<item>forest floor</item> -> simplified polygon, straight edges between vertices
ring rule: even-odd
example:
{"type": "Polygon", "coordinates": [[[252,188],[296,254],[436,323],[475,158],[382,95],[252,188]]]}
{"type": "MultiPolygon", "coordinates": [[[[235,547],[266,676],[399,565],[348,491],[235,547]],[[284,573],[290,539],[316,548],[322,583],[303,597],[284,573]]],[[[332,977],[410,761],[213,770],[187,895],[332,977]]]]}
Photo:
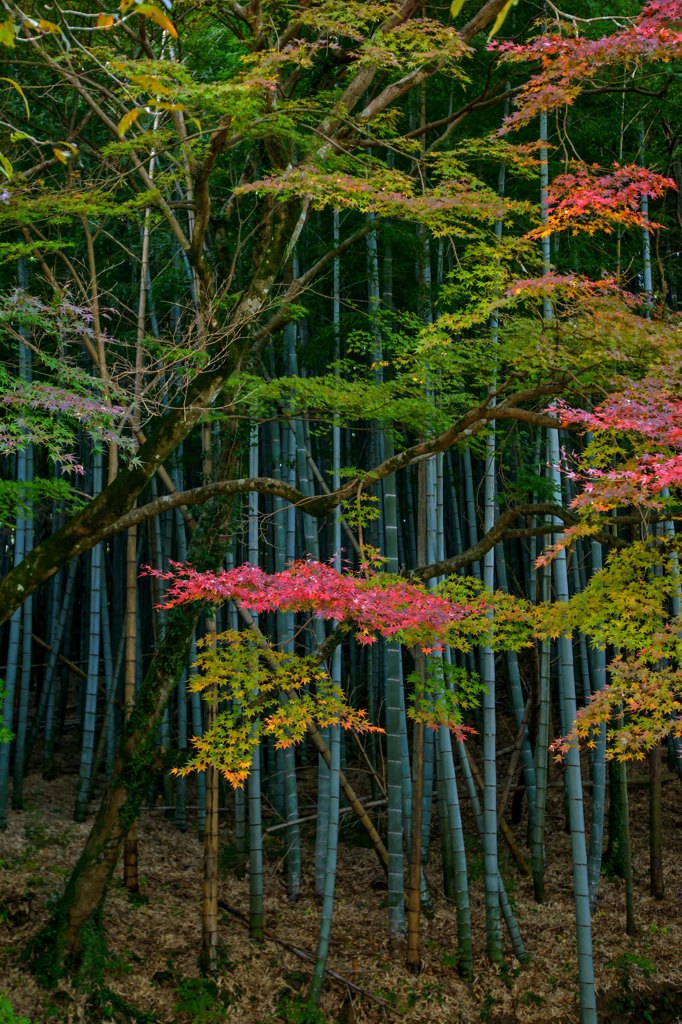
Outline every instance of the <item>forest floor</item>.
{"type": "MultiPolygon", "coordinates": [[[[522,968],[511,955],[503,970],[491,968],[484,956],[484,918],[481,852],[467,822],[476,965],[473,983],[462,982],[456,972],[455,908],[439,892],[438,844],[427,873],[434,896],[434,911],[423,918],[423,972],[416,978],[404,971],[401,950],[391,949],[387,939],[385,881],[373,854],[345,814],[329,967],[387,1005],[350,993],[341,981],[327,981],[322,1003],[325,1020],[351,1024],[403,1021],[407,1024],[541,1024],[577,1022],[577,982],[569,837],[564,833],[561,788],[550,789],[545,904],[534,904],[531,884],[503,853],[503,871],[530,959],[522,968]]],[[[140,1011],[139,1020],[149,1024],[314,1024],[295,1001],[307,991],[310,965],[270,938],[261,948],[248,941],[246,923],[228,910],[222,915],[222,969],[214,983],[202,979],[199,970],[202,848],[194,831],[181,833],[160,809],[148,809],[139,822],[141,895],[133,901],[126,894],[118,875],[106,904],[107,986],[140,1011]]],[[[636,937],[624,934],[624,887],[621,880],[603,877],[599,907],[594,917],[594,951],[602,1024],[682,1024],[682,804],[678,782],[664,784],[665,900],[652,900],[648,890],[648,800],[646,787],[633,787],[630,794],[635,866],[636,937]]],[[[70,775],[47,784],[35,773],[27,778],[25,811],[12,813],[7,831],[0,834],[0,988],[10,997],[16,1012],[36,1024],[107,1024],[112,1015],[93,1006],[90,994],[66,981],[53,993],[41,989],[20,958],[27,943],[47,917],[51,898],[58,893],[84,842],[89,826],[72,821],[76,777],[70,775]]],[[[314,952],[320,905],[314,894],[309,855],[301,899],[292,905],[286,898],[283,875],[284,838],[282,831],[268,836],[266,872],[266,926],[271,935],[301,949],[314,952]]],[[[248,912],[248,880],[236,877],[224,862],[220,896],[222,903],[244,913],[248,912]]],[[[305,841],[313,841],[313,824],[304,827],[305,841]]]]}

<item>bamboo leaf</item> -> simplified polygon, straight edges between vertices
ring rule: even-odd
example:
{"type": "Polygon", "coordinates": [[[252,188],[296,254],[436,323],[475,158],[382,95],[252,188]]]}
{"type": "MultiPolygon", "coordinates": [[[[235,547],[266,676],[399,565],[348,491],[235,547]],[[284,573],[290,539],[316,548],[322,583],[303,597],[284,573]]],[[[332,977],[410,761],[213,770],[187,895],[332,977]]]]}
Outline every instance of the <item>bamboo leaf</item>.
{"type": "Polygon", "coordinates": [[[15,35],[14,22],[12,18],[10,18],[0,23],[0,44],[13,49],[15,45],[15,35]]]}
{"type": "Polygon", "coordinates": [[[45,19],[39,18],[38,21],[38,26],[42,31],[54,34],[61,34],[61,29],[59,25],[53,22],[49,21],[45,19]]]}
{"type": "Polygon", "coordinates": [[[0,153],[0,168],[9,181],[12,179],[13,173],[13,166],[9,160],[4,154],[0,153]]]}
{"type": "Polygon", "coordinates": [[[1,76],[0,80],[8,82],[19,94],[23,101],[26,111],[27,119],[30,119],[30,108],[25,94],[21,86],[13,79],[9,77],[1,76]]]}
{"type": "Polygon", "coordinates": [[[503,25],[510,11],[518,2],[518,0],[509,0],[500,11],[498,14],[493,26],[488,37],[489,40],[499,32],[503,25]]]}
{"type": "Polygon", "coordinates": [[[98,28],[106,29],[110,29],[114,25],[115,21],[115,16],[108,14],[100,14],[97,19],[96,24],[98,28]]]}
{"type": "Polygon", "coordinates": [[[454,19],[459,15],[464,5],[465,0],[453,0],[451,7],[451,15],[454,19]]]}
{"type": "Polygon", "coordinates": [[[128,130],[138,119],[143,108],[135,107],[124,115],[119,122],[117,129],[120,136],[123,137],[128,130]]]}
{"type": "MultiPolygon", "coordinates": [[[[177,38],[177,31],[168,16],[159,8],[152,4],[143,2],[134,5],[132,9],[136,13],[145,16],[149,18],[170,34],[173,38],[177,38]]],[[[130,4],[125,6],[129,8],[130,4]]]]}
{"type": "Polygon", "coordinates": [[[167,95],[172,93],[171,88],[163,83],[158,77],[147,74],[128,74],[129,79],[140,87],[158,95],[167,95]]]}
{"type": "Polygon", "coordinates": [[[24,24],[41,31],[53,34],[61,34],[61,28],[58,24],[42,18],[35,18],[24,16],[24,24]]]}
{"type": "Polygon", "coordinates": [[[184,111],[184,105],[180,103],[173,103],[165,101],[159,101],[152,104],[151,105],[154,109],[170,111],[184,111]]]}
{"type": "Polygon", "coordinates": [[[78,147],[69,142],[61,141],[52,149],[55,156],[61,163],[66,164],[74,157],[78,154],[78,147]]]}

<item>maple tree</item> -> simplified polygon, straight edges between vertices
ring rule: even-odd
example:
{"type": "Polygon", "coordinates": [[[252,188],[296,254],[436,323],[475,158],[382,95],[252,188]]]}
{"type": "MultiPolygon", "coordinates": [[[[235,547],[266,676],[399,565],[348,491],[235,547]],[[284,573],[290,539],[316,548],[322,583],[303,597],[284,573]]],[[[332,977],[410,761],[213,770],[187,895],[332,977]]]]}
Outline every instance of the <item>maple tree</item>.
{"type": "Polygon", "coordinates": [[[308,560],[296,563],[279,574],[269,575],[256,566],[244,565],[232,570],[215,573],[197,572],[189,566],[176,566],[167,573],[157,570],[148,570],[154,577],[168,581],[163,607],[172,607],[183,602],[207,599],[214,601],[232,600],[254,612],[281,611],[310,611],[315,617],[340,623],[349,621],[357,625],[356,640],[362,645],[375,644],[377,632],[386,639],[399,634],[409,643],[434,644],[443,639],[449,626],[473,612],[472,606],[454,602],[414,583],[391,579],[384,574],[357,575],[353,573],[340,573],[332,566],[308,560]]]}
{"type": "Polygon", "coordinates": [[[635,384],[629,383],[621,390],[617,390],[592,411],[576,409],[562,403],[557,407],[562,422],[593,433],[593,440],[588,444],[580,466],[574,474],[582,486],[575,500],[575,506],[603,512],[620,505],[659,508],[665,505],[663,490],[678,488],[682,480],[682,466],[680,452],[682,409],[679,402],[679,358],[673,352],[667,360],[635,384]],[[607,469],[609,461],[617,465],[607,469]]]}
{"type": "Polygon", "coordinates": [[[678,360],[674,351],[638,382],[628,381],[592,410],[575,409],[560,401],[555,407],[562,422],[590,433],[584,450],[566,472],[580,487],[572,503],[584,521],[566,531],[548,557],[575,543],[578,537],[593,534],[604,515],[623,508],[634,511],[634,522],[646,531],[660,522],[668,524],[662,535],[637,542],[610,557],[612,563],[575,601],[582,626],[586,615],[591,616],[595,639],[601,646],[613,645],[617,653],[608,665],[609,683],[579,709],[573,728],[552,746],[560,760],[575,743],[593,750],[598,732],[607,726],[606,758],[641,760],[660,747],[661,740],[679,737],[682,690],[679,672],[679,548],[673,523],[678,514],[680,477],[680,420],[678,360]],[[596,602],[588,593],[592,586],[596,602]]]}
{"type": "MultiPolygon", "coordinates": [[[[421,646],[425,654],[440,649],[454,622],[484,612],[486,603],[460,604],[420,586],[371,572],[341,574],[331,566],[306,560],[270,577],[257,567],[248,565],[217,573],[198,572],[187,566],[175,566],[168,572],[147,568],[148,574],[167,583],[163,607],[170,608],[186,602],[208,600],[214,603],[231,601],[254,612],[310,612],[317,618],[355,626],[355,640],[364,646],[376,643],[376,634],[388,638],[399,636],[402,643],[421,646]]],[[[205,735],[193,740],[197,752],[180,774],[215,765],[233,785],[243,786],[262,734],[274,736],[280,748],[301,740],[310,721],[323,728],[335,723],[358,732],[384,731],[366,719],[366,712],[350,707],[340,689],[316,661],[269,650],[265,680],[258,669],[258,644],[234,630],[203,642],[203,651],[195,667],[201,671],[192,684],[193,692],[207,692],[207,700],[230,700],[231,710],[221,712],[205,735]],[[280,699],[282,694],[288,695],[284,705],[280,699]]],[[[474,730],[462,724],[457,696],[448,699],[448,689],[440,684],[421,708],[411,708],[411,715],[436,729],[444,724],[461,739],[474,730]]]]}
{"type": "MultiPolygon", "coordinates": [[[[253,936],[263,938],[258,833],[262,788],[287,821],[287,890],[297,899],[301,875],[294,742],[306,734],[348,799],[388,874],[392,939],[404,934],[404,846],[408,851],[410,969],[419,970],[422,841],[428,858],[434,764],[438,778],[445,888],[456,905],[463,974],[473,970],[466,862],[451,741],[470,735],[473,710],[483,692],[484,808],[471,801],[484,845],[488,953],[501,959],[500,913],[505,913],[515,956],[526,957],[496,861],[498,805],[493,728],[507,675],[532,816],[544,807],[534,780],[549,741],[549,715],[530,729],[518,659],[538,643],[537,688],[550,693],[552,642],[559,644],[562,708],[570,707],[571,646],[624,647],[609,667],[612,681],[581,709],[564,753],[570,762],[577,739],[640,755],[660,742],[678,708],[674,541],[633,545],[627,531],[675,514],[679,467],[676,321],[663,308],[677,285],[674,243],[681,185],[674,131],[665,119],[677,95],[672,66],[682,47],[679,4],[654,2],[629,15],[543,13],[503,0],[440,7],[412,2],[339,4],[124,3],[67,10],[7,3],[0,38],[6,63],[0,222],[9,298],[1,307],[0,330],[9,368],[0,375],[0,447],[17,464],[1,498],[12,556],[0,588],[17,697],[8,719],[26,739],[33,607],[58,659],[60,637],[88,628],[80,774],[86,806],[103,755],[111,778],[79,862],[42,940],[54,975],[97,924],[106,886],[173,730],[179,737],[178,809],[190,769],[207,775],[209,834],[217,816],[216,768],[250,790],[253,936]],[[366,733],[373,785],[385,772],[389,822],[385,844],[340,766],[338,724],[366,733]],[[548,538],[545,572],[554,571],[572,545],[576,575],[556,603],[541,601],[532,563],[548,538]],[[68,581],[58,570],[89,551],[87,627],[66,619],[68,581]],[[568,510],[544,454],[544,433],[562,427],[572,467],[564,486],[580,490],[568,510]],[[654,98],[660,106],[644,150],[632,129],[654,98]],[[332,565],[337,527],[354,550],[345,572],[332,565]],[[617,91],[621,108],[592,122],[594,98],[617,91]],[[636,267],[653,244],[660,295],[636,267]],[[185,684],[192,638],[205,631],[194,673],[185,684]],[[118,693],[111,637],[125,666],[125,692],[118,693]],[[385,551],[391,572],[365,565],[371,550],[385,551]],[[591,543],[614,552],[602,571],[591,543]],[[207,695],[204,722],[188,692],[207,695]],[[136,582],[140,550],[152,573],[136,582]],[[414,673],[398,643],[416,650],[414,673]],[[550,131],[536,132],[539,114],[550,117],[550,131]],[[249,631],[235,628],[237,605],[249,631]],[[585,447],[571,436],[590,430],[585,447]]],[[[321,837],[316,856],[326,864],[324,923],[329,928],[336,867],[321,837]]],[[[585,917],[579,918],[583,1020],[596,1013],[585,966],[585,917]]],[[[48,685],[36,693],[35,730],[52,715],[48,685]]],[[[206,907],[216,907],[215,850],[208,852],[206,907]]],[[[586,652],[580,665],[583,701],[598,674],[586,652]]],[[[544,863],[543,832],[538,824],[534,883],[544,863]]],[[[215,922],[208,928],[208,965],[216,965],[215,922]]]]}
{"type": "Polygon", "coordinates": [[[596,76],[628,69],[631,73],[647,63],[667,64],[679,58],[682,51],[682,6],[675,0],[650,0],[635,16],[608,15],[604,18],[583,18],[554,9],[534,39],[520,43],[495,41],[490,44],[506,60],[512,62],[538,62],[541,68],[523,84],[514,100],[517,109],[506,117],[504,131],[528,123],[540,113],[568,107],[592,84],[596,76]],[[593,24],[599,32],[604,21],[611,22],[615,31],[594,36],[590,31],[593,24]]]}
{"type": "Polygon", "coordinates": [[[210,726],[202,736],[193,738],[194,753],[187,763],[172,772],[181,776],[215,767],[233,787],[241,787],[246,780],[263,737],[273,737],[277,749],[286,748],[303,739],[311,722],[321,729],[336,724],[360,733],[384,731],[368,722],[364,710],[354,708],[348,703],[342,690],[314,660],[270,651],[265,671],[259,666],[259,648],[255,640],[243,633],[229,631],[199,642],[200,654],[194,667],[199,671],[191,685],[192,692],[203,692],[210,702],[228,702],[228,707],[218,712],[210,726]]]}
{"type": "Polygon", "coordinates": [[[567,173],[553,178],[547,199],[547,217],[545,223],[533,233],[540,238],[562,230],[611,233],[618,225],[649,230],[662,226],[651,221],[642,210],[642,198],[659,199],[668,188],[677,189],[674,180],[637,165],[615,165],[612,171],[603,172],[601,168],[578,165],[574,173],[567,173]]]}
{"type": "Polygon", "coordinates": [[[619,655],[609,663],[610,684],[594,695],[586,706],[580,709],[574,726],[568,734],[553,743],[552,747],[561,761],[572,744],[583,744],[589,749],[595,749],[597,736],[603,724],[607,724],[607,744],[606,757],[626,761],[642,761],[669,736],[678,737],[682,735],[682,678],[679,667],[679,644],[680,622],[677,617],[655,634],[647,645],[627,656],[619,655]]]}

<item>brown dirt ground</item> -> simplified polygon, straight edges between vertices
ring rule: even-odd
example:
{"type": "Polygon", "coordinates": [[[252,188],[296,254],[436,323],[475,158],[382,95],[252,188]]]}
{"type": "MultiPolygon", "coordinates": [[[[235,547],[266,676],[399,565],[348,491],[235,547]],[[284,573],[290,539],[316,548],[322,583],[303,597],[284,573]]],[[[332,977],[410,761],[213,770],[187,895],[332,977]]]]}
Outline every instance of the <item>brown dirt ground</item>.
{"type": "MultiPolygon", "coordinates": [[[[404,971],[401,951],[388,947],[385,885],[373,853],[360,845],[346,815],[340,859],[330,967],[366,990],[388,999],[395,1008],[387,1009],[365,997],[350,998],[342,983],[328,981],[321,1006],[328,1020],[351,1024],[404,1021],[408,1024],[548,1024],[577,1022],[577,988],[569,840],[562,827],[561,789],[552,788],[548,832],[547,902],[535,905],[530,884],[505,856],[504,871],[530,958],[523,968],[511,957],[506,971],[491,968],[484,956],[484,916],[480,852],[472,835],[469,856],[476,963],[473,983],[462,983],[453,967],[456,939],[454,908],[440,894],[437,842],[428,874],[434,896],[434,912],[423,920],[423,972],[417,979],[404,971]]],[[[177,988],[184,979],[199,977],[202,850],[195,832],[180,833],[159,809],[148,809],[139,822],[140,862],[144,900],[132,904],[118,880],[108,898],[105,916],[106,939],[116,965],[107,974],[107,984],[158,1024],[204,1024],[206,1018],[179,1013],[177,988]]],[[[603,1023],[682,1024],[682,924],[679,913],[682,878],[682,801],[678,782],[664,785],[665,870],[666,898],[657,902],[648,893],[647,787],[631,790],[638,934],[630,939],[624,933],[624,892],[621,880],[603,878],[600,904],[594,919],[594,953],[603,1023]]],[[[55,994],[43,991],[21,961],[22,948],[46,919],[50,898],[58,892],[84,841],[89,825],[72,823],[75,776],[63,776],[49,784],[33,773],[26,781],[26,810],[13,813],[6,833],[0,833],[0,987],[32,1024],[108,1024],[109,1017],[91,1011],[85,994],[65,982],[55,994]]],[[[216,983],[227,1004],[223,1014],[209,1019],[232,1024],[269,1024],[278,1020],[278,999],[305,991],[310,974],[309,965],[270,940],[260,948],[248,942],[246,926],[237,917],[223,914],[224,966],[216,983]]],[[[319,912],[309,861],[300,902],[288,903],[283,884],[283,838],[269,842],[266,872],[267,928],[279,938],[309,950],[314,949],[319,912]]],[[[248,882],[226,872],[221,883],[221,900],[243,911],[248,911],[248,882]]],[[[305,826],[304,837],[312,839],[312,826],[305,826]]],[[[230,841],[229,826],[223,825],[224,839],[230,841]]]]}

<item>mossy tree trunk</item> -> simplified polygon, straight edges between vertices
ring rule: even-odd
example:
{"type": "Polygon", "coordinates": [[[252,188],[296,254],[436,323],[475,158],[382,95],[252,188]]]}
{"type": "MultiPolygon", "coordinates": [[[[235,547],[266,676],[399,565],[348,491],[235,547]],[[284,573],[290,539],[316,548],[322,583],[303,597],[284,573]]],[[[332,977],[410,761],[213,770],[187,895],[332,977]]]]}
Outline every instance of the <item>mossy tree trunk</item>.
{"type": "MultiPolygon", "coordinates": [[[[172,608],[168,615],[164,638],[147,672],[123,737],[112,779],[104,797],[81,855],[68,880],[64,891],[48,923],[33,942],[32,951],[36,972],[50,984],[63,972],[66,963],[78,957],[81,933],[87,925],[96,925],[106,892],[125,840],[136,820],[149,787],[150,776],[158,769],[156,762],[156,734],[162,715],[186,663],[192,637],[203,608],[199,601],[172,608]]],[[[216,499],[204,508],[190,547],[189,556],[194,566],[201,570],[216,569],[222,560],[227,544],[229,527],[232,516],[232,504],[216,499]]]]}
{"type": "Polygon", "coordinates": [[[608,843],[606,853],[604,857],[604,870],[609,874],[624,878],[626,870],[625,865],[625,808],[623,802],[620,781],[621,763],[616,760],[611,760],[608,764],[609,786],[608,831],[608,843]]]}

